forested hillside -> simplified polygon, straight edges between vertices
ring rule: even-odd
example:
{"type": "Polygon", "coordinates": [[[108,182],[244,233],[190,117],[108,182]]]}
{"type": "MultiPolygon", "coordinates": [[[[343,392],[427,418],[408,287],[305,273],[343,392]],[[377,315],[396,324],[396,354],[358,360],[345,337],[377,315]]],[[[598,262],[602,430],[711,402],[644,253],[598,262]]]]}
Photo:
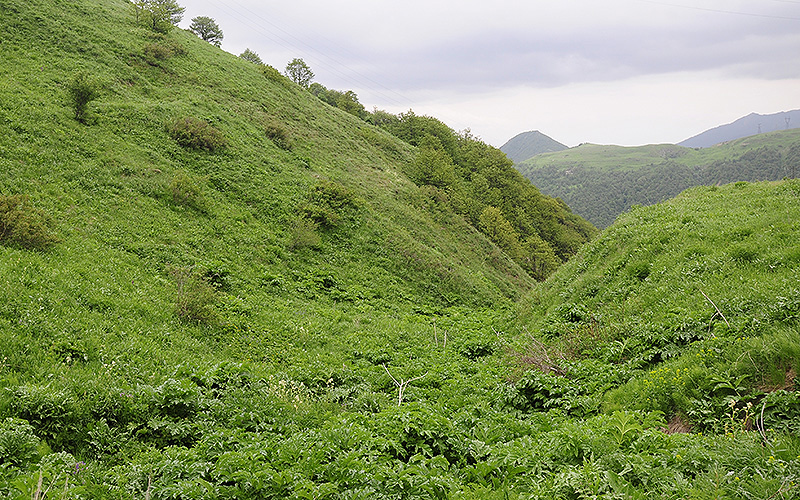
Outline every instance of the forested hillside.
{"type": "Polygon", "coordinates": [[[588,144],[562,152],[537,156],[517,166],[518,170],[546,194],[560,198],[577,213],[602,229],[611,224],[618,215],[634,205],[651,205],[671,198],[687,188],[700,185],[716,185],[739,181],[779,180],[786,177],[794,178],[800,175],[800,130],[790,130],[751,137],[705,149],[697,150],[671,145],[656,145],[637,147],[604,146],[588,144]]]}
{"type": "Polygon", "coordinates": [[[0,431],[0,499],[154,499],[366,499],[793,498],[800,482],[800,400],[798,396],[800,187],[797,181],[696,188],[663,205],[635,209],[598,237],[591,225],[526,182],[501,152],[428,116],[349,113],[322,98],[339,94],[299,86],[274,68],[244,60],[173,26],[180,7],[172,0],[0,0],[0,431]]]}

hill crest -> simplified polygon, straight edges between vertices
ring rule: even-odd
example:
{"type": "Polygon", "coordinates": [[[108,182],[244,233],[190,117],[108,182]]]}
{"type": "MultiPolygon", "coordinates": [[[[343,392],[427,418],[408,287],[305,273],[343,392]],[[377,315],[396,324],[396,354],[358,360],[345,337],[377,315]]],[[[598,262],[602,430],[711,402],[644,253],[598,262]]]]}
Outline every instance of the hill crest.
{"type": "Polygon", "coordinates": [[[694,148],[704,148],[734,140],[763,133],[800,128],[800,110],[794,110],[765,115],[752,113],[727,124],[721,125],[705,131],[681,142],[677,145],[694,148]]]}
{"type": "Polygon", "coordinates": [[[520,133],[515,136],[498,149],[503,152],[515,163],[520,163],[530,158],[539,154],[561,151],[567,149],[567,146],[553,139],[537,130],[520,133]]]}

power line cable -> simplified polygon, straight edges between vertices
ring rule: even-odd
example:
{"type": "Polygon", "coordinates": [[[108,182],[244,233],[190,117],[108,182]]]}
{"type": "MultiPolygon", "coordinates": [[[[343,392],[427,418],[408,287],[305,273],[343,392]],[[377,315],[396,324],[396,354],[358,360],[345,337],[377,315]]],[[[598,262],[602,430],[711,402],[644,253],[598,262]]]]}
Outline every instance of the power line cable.
{"type": "MultiPolygon", "coordinates": [[[[800,17],[764,14],[749,12],[736,11],[721,9],[701,7],[692,5],[677,4],[673,3],[654,0],[636,0],[640,2],[667,6],[702,11],[744,16],[765,18],[800,21],[800,17]]],[[[771,0],[774,1],[780,1],[784,3],[791,3],[800,4],[800,2],[788,0],[771,0]]]]}

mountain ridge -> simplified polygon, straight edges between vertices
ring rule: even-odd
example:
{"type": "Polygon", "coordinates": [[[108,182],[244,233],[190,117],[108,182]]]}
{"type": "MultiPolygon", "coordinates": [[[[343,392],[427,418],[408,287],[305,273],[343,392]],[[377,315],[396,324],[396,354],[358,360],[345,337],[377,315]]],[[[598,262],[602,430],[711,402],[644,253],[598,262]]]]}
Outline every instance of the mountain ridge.
{"type": "Polygon", "coordinates": [[[568,147],[553,139],[537,130],[532,131],[523,132],[508,140],[504,145],[499,148],[502,151],[515,163],[520,163],[538,154],[561,151],[568,147]]]}
{"type": "Polygon", "coordinates": [[[800,175],[800,129],[792,129],[741,138],[709,148],[691,148],[669,144],[630,147],[587,144],[556,153],[542,154],[515,166],[544,193],[561,198],[578,213],[600,228],[608,227],[616,217],[634,205],[651,205],[672,198],[685,189],[693,186],[743,181],[776,180],[786,177],[794,178],[800,175]]]}
{"type": "Polygon", "coordinates": [[[792,129],[800,127],[800,109],[769,114],[760,114],[753,112],[730,123],[721,125],[707,130],[678,143],[678,145],[695,148],[705,148],[733,140],[768,132],[792,129]]]}

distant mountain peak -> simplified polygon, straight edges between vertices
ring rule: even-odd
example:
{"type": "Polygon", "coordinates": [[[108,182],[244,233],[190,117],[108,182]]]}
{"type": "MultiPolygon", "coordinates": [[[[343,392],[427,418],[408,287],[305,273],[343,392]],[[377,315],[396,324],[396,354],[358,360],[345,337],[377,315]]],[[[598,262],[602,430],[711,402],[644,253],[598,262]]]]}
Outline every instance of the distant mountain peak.
{"type": "Polygon", "coordinates": [[[703,148],[713,146],[720,143],[763,133],[796,128],[800,128],[800,109],[764,115],[753,112],[728,124],[723,125],[710,129],[683,141],[677,144],[682,146],[694,148],[703,148]]]}
{"type": "Polygon", "coordinates": [[[523,132],[515,136],[499,148],[503,152],[513,161],[518,164],[534,156],[544,153],[561,151],[569,148],[537,130],[532,131],[523,132]]]}

